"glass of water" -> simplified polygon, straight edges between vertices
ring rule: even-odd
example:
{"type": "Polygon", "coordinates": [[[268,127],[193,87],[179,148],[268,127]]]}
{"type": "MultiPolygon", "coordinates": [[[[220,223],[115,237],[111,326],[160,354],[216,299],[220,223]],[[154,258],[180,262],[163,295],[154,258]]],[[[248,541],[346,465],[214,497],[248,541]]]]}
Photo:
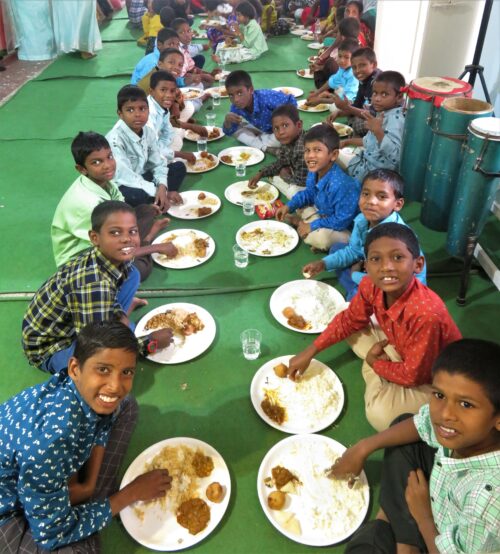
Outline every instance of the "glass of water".
{"type": "Polygon", "coordinates": [[[216,106],[220,106],[221,102],[221,94],[218,92],[213,92],[212,95],[212,103],[214,107],[216,106]]]}
{"type": "Polygon", "coordinates": [[[255,204],[253,199],[251,199],[245,198],[242,203],[243,213],[246,216],[250,216],[254,214],[255,212],[255,204]]]}
{"type": "Polygon", "coordinates": [[[207,150],[207,138],[205,137],[199,137],[197,141],[197,148],[198,152],[206,152],[207,150]]]}
{"type": "Polygon", "coordinates": [[[258,358],[260,354],[260,348],[261,344],[262,336],[261,332],[255,329],[249,329],[244,331],[240,334],[240,338],[242,346],[243,356],[248,360],[254,360],[258,358]]]}
{"type": "Polygon", "coordinates": [[[216,114],[212,111],[207,111],[206,116],[207,126],[215,126],[215,124],[216,114]]]}
{"type": "Polygon", "coordinates": [[[243,162],[237,162],[235,166],[236,176],[239,177],[244,177],[246,174],[246,164],[243,162]]]}
{"type": "Polygon", "coordinates": [[[248,252],[240,247],[239,245],[235,244],[233,247],[234,265],[239,268],[244,268],[248,266],[249,256],[248,252]]]}

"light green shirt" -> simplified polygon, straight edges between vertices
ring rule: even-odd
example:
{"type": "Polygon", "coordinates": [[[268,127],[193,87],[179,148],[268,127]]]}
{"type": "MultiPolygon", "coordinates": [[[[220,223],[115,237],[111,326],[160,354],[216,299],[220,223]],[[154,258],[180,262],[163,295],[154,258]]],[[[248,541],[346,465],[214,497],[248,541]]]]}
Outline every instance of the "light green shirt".
{"type": "Polygon", "coordinates": [[[414,422],[421,439],[433,448],[437,448],[429,484],[433,517],[439,534],[434,542],[440,553],[449,554],[496,553],[500,552],[500,452],[496,451],[463,459],[452,458],[449,450],[442,447],[437,440],[432,426],[428,404],[423,406],[418,414],[414,416],[414,422]]]}
{"type": "Polygon", "coordinates": [[[56,209],[51,226],[51,232],[52,244],[55,261],[58,267],[65,263],[83,250],[91,246],[88,233],[91,228],[91,214],[94,208],[103,201],[110,200],[124,201],[124,197],[113,182],[108,183],[110,189],[106,190],[84,175],[80,175],[68,189],[61,199],[56,209]]]}
{"type": "Polygon", "coordinates": [[[251,19],[244,27],[243,33],[244,37],[242,42],[243,46],[250,50],[254,59],[258,57],[268,50],[268,46],[264,35],[261,28],[255,19],[251,19]]]}

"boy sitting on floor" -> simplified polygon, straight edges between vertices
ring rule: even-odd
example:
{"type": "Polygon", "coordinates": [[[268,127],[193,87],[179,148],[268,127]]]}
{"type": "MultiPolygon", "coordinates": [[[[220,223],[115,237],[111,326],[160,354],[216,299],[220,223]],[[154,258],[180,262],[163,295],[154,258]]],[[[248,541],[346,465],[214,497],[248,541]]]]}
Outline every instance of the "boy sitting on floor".
{"type": "Polygon", "coordinates": [[[359,183],[345,173],[335,164],[339,151],[339,137],[334,129],[326,125],[318,125],[309,130],[304,137],[304,158],[309,172],[307,177],[305,190],[296,193],[287,204],[277,210],[276,217],[279,221],[285,220],[297,228],[298,233],[305,243],[318,250],[327,250],[335,243],[348,243],[354,217],[357,212],[357,204],[359,196],[359,183]],[[289,216],[298,209],[300,216],[289,216]]]}
{"type": "Polygon", "coordinates": [[[335,462],[330,471],[330,477],[351,479],[360,473],[368,457],[378,449],[385,448],[380,495],[380,508],[376,519],[364,525],[352,538],[346,549],[345,553],[405,552],[409,554],[430,553],[500,553],[500,396],[498,372],[500,346],[492,342],[476,339],[464,339],[448,345],[434,362],[431,400],[413,417],[402,416],[386,431],[362,440],[348,450],[335,462]]]}
{"type": "MultiPolygon", "coordinates": [[[[56,208],[51,227],[52,246],[56,265],[60,267],[82,251],[90,247],[89,230],[91,226],[91,213],[98,204],[106,200],[124,201],[123,196],[113,181],[116,165],[108,142],[104,136],[93,132],[80,132],[72,142],[71,149],[79,176],[64,194],[56,208]]],[[[136,210],[141,246],[135,250],[134,266],[139,270],[142,282],[150,275],[153,263],[150,254],[159,250],[150,244],[157,234],[169,224],[169,218],[155,219],[159,214],[158,206],[151,205],[140,205],[136,210]]],[[[174,256],[177,252],[171,251],[174,256]]]]}
{"type": "MultiPolygon", "coordinates": [[[[56,273],[45,282],[35,294],[28,307],[22,322],[22,341],[25,354],[30,364],[50,373],[57,373],[68,366],[68,360],[73,355],[77,333],[88,323],[117,319],[128,325],[133,326],[128,318],[140,280],[138,271],[132,264],[139,241],[138,227],[134,210],[127,203],[116,201],[104,201],[96,206],[92,212],[89,236],[94,248],[86,250],[60,267],[56,273]]],[[[171,330],[161,329],[140,340],[143,353],[155,348],[164,348],[170,344],[172,337],[171,330]]]]}
{"type": "Polygon", "coordinates": [[[106,321],[83,327],[77,339],[74,356],[70,358],[68,367],[47,381],[24,390],[0,406],[0,551],[4,554],[33,554],[55,550],[71,554],[94,554],[100,551],[98,534],[121,510],[137,501],[149,501],[164,495],[172,484],[167,469],[145,472],[120,491],[117,485],[117,471],[125,455],[138,415],[137,403],[128,395],[132,388],[139,346],[134,334],[123,323],[106,321]]]}
{"type": "Polygon", "coordinates": [[[363,360],[362,375],[366,383],[365,398],[365,409],[368,422],[378,431],[386,429],[395,418],[403,413],[416,413],[430,398],[431,368],[438,355],[445,346],[461,338],[461,334],[439,296],[416,279],[415,274],[420,272],[424,264],[416,236],[408,226],[397,223],[383,223],[375,227],[366,237],[365,248],[367,277],[362,279],[358,292],[351,301],[348,308],[336,315],[325,331],[307,348],[290,360],[289,373],[290,378],[297,378],[306,370],[314,356],[325,348],[350,337],[349,343],[357,355],[363,360]],[[372,313],[381,329],[376,328],[371,320],[372,313]]]}
{"type": "Polygon", "coordinates": [[[272,113],[272,126],[274,135],[280,144],[277,154],[277,161],[261,169],[250,179],[248,184],[249,188],[255,188],[262,177],[270,177],[274,176],[273,183],[287,198],[291,198],[296,192],[304,189],[308,171],[304,158],[304,131],[297,107],[291,104],[285,104],[275,109],[272,113]]]}
{"type": "Polygon", "coordinates": [[[167,212],[171,204],[182,204],[182,198],[176,190],[168,191],[167,179],[168,167],[160,153],[155,132],[150,128],[146,126],[149,116],[149,106],[145,92],[137,86],[126,85],[117,93],[117,112],[120,119],[106,136],[110,144],[117,166],[115,181],[118,185],[127,203],[133,206],[151,203],[158,205],[162,213],[167,212]]]}
{"type": "Polygon", "coordinates": [[[371,104],[377,115],[372,115],[367,109],[361,114],[366,120],[366,127],[368,131],[364,138],[351,138],[341,141],[341,148],[348,146],[364,146],[351,160],[342,149],[338,162],[345,167],[350,175],[361,181],[368,172],[374,169],[382,168],[398,170],[404,124],[404,115],[402,106],[403,92],[405,85],[405,79],[400,73],[393,71],[385,71],[378,75],[374,81],[371,104]]]}
{"type": "MultiPolygon", "coordinates": [[[[378,224],[392,222],[405,224],[399,213],[404,204],[403,192],[404,184],[400,175],[392,170],[379,169],[369,172],[363,182],[359,202],[361,213],[356,216],[352,233],[348,245],[339,243],[332,246],[328,255],[321,260],[307,264],[303,267],[302,272],[310,278],[326,270],[331,271],[335,270],[339,281],[346,291],[346,300],[350,301],[357,292],[359,284],[366,273],[362,271],[364,256],[364,246],[368,233],[378,224]]],[[[425,262],[422,271],[415,276],[425,285],[426,281],[425,262]]]]}
{"type": "Polygon", "coordinates": [[[298,105],[293,95],[287,95],[281,92],[267,89],[255,90],[250,76],[247,72],[239,70],[230,73],[227,77],[225,83],[231,105],[230,112],[225,117],[223,125],[224,133],[235,138],[246,145],[255,147],[265,151],[271,147],[274,151],[281,145],[272,132],[272,112],[279,106],[286,104],[298,105]]]}

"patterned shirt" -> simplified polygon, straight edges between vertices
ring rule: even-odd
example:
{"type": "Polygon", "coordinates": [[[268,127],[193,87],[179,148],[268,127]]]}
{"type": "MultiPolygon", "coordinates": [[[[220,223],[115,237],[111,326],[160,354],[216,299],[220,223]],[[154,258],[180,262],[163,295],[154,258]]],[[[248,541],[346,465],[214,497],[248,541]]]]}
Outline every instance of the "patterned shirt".
{"type": "Polygon", "coordinates": [[[124,186],[142,189],[153,198],[156,194],[156,187],[160,184],[167,186],[167,178],[168,168],[160,153],[155,132],[147,126],[144,127],[140,136],[129,128],[124,121],[120,119],[106,136],[116,161],[116,170],[114,181],[119,187],[124,186]],[[153,174],[153,182],[145,180],[142,175],[150,170],[153,174]]]}
{"type": "Polygon", "coordinates": [[[304,158],[304,141],[305,131],[302,130],[296,140],[290,144],[280,146],[277,155],[277,160],[273,163],[267,166],[261,170],[261,175],[264,177],[279,175],[280,169],[287,167],[291,169],[291,177],[286,180],[290,183],[301,186],[305,185],[306,179],[308,174],[308,170],[304,158]]]}
{"type": "Polygon", "coordinates": [[[43,383],[26,389],[0,406],[0,526],[21,511],[26,518],[35,541],[45,549],[54,549],[84,539],[97,532],[110,523],[112,516],[109,500],[91,501],[71,507],[67,482],[89,459],[93,446],[106,446],[110,429],[115,416],[98,416],[83,399],[65,370],[43,383]]]}
{"type": "Polygon", "coordinates": [[[288,208],[291,213],[298,209],[308,206],[316,206],[320,217],[310,223],[311,231],[321,228],[327,228],[339,231],[351,228],[355,216],[358,210],[358,200],[360,192],[360,186],[358,182],[347,174],[338,166],[334,163],[324,176],[318,180],[318,174],[310,171],[307,176],[305,189],[295,194],[288,203],[288,208]]]}
{"type": "Polygon", "coordinates": [[[373,313],[389,342],[401,356],[402,362],[379,360],[374,362],[373,369],[381,377],[389,381],[405,387],[418,386],[431,383],[431,368],[436,358],[446,345],[462,338],[461,334],[440,297],[430,289],[414,278],[406,290],[390,308],[385,308],[384,292],[374,285],[368,276],[361,280],[358,292],[351,301],[348,308],[333,319],[326,329],[313,343],[320,351],[344,339],[369,325],[373,313]]]}
{"type": "Polygon", "coordinates": [[[337,72],[330,76],[328,80],[328,85],[330,89],[335,90],[340,86],[344,89],[341,97],[346,96],[351,103],[356,96],[359,86],[359,81],[355,77],[353,73],[352,67],[344,69],[340,67],[337,72]]]}
{"type": "Polygon", "coordinates": [[[437,450],[429,483],[432,509],[435,524],[439,534],[434,541],[439,552],[447,554],[461,554],[495,552],[500,552],[500,450],[467,458],[453,458],[450,451],[440,445],[435,435],[429,413],[429,404],[423,406],[413,419],[418,432],[422,440],[437,450]]]}
{"type": "Polygon", "coordinates": [[[117,292],[128,275],[130,263],[118,268],[102,255],[97,248],[90,248],[60,267],[58,271],[41,286],[30,303],[22,323],[22,333],[23,347],[30,364],[38,367],[51,355],[70,346],[76,338],[78,332],[88,323],[120,318],[125,315],[122,308],[116,299],[117,292]]]}
{"type": "Polygon", "coordinates": [[[184,59],[183,66],[181,70],[181,76],[184,77],[187,72],[193,70],[195,66],[195,63],[190,54],[188,46],[181,43],[179,46],[179,49],[183,55],[184,59]]]}
{"type": "MultiPolygon", "coordinates": [[[[296,106],[297,102],[294,96],[285,94],[281,92],[268,89],[254,90],[253,97],[253,111],[250,112],[245,109],[241,109],[231,104],[230,112],[241,116],[258,129],[265,133],[272,133],[272,119],[271,115],[275,108],[284,104],[292,104],[296,106]]],[[[238,128],[238,124],[233,124],[228,128],[224,127],[224,132],[228,135],[232,135],[238,128]]]]}
{"type": "MultiPolygon", "coordinates": [[[[363,139],[363,149],[348,163],[347,172],[361,182],[367,173],[371,170],[381,168],[398,170],[402,137],[404,125],[404,117],[402,107],[397,107],[383,112],[383,122],[382,127],[384,131],[384,139],[379,143],[375,135],[369,130],[363,139]]],[[[377,117],[381,117],[380,113],[377,117]]]]}

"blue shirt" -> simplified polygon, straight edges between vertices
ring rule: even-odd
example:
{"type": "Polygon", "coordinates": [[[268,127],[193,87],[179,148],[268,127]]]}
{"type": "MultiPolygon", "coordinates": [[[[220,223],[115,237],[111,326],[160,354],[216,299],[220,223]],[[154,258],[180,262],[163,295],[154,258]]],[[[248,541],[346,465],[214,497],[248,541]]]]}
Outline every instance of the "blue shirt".
{"type": "Polygon", "coordinates": [[[140,80],[144,77],[157,66],[159,60],[160,52],[156,47],[153,52],[145,56],[139,61],[134,70],[132,74],[131,80],[131,84],[137,85],[140,80]]]}
{"type": "Polygon", "coordinates": [[[303,207],[315,205],[321,218],[310,223],[311,231],[321,228],[327,228],[339,231],[351,228],[353,220],[358,210],[358,202],[360,191],[360,184],[354,179],[348,175],[338,166],[334,163],[327,173],[317,182],[318,173],[309,171],[306,181],[306,188],[294,195],[288,203],[289,212],[293,212],[303,207]]]}
{"type": "MultiPolygon", "coordinates": [[[[365,258],[364,247],[368,233],[372,230],[369,226],[369,222],[364,215],[361,213],[356,216],[351,236],[347,246],[323,258],[326,270],[331,271],[338,269],[347,268],[351,266],[355,263],[365,258]]],[[[393,211],[390,215],[378,224],[393,222],[406,225],[403,219],[398,212],[393,211]]],[[[362,272],[352,272],[351,277],[355,283],[359,284],[362,278],[368,274],[362,272]]],[[[426,286],[426,263],[421,273],[414,275],[426,286]]]]}
{"type": "Polygon", "coordinates": [[[369,171],[380,168],[398,170],[400,155],[402,137],[404,126],[404,117],[402,107],[397,107],[378,114],[379,118],[383,113],[383,122],[382,127],[384,131],[384,139],[379,143],[375,135],[370,130],[363,139],[363,149],[348,163],[347,172],[361,182],[369,171]]]}
{"type": "Polygon", "coordinates": [[[156,134],[161,155],[168,163],[174,158],[174,152],[171,147],[174,135],[174,131],[170,119],[170,114],[168,110],[163,109],[153,97],[149,94],[148,98],[149,110],[149,116],[147,124],[156,134]]]}
{"type": "Polygon", "coordinates": [[[51,550],[84,539],[97,532],[110,523],[112,516],[109,500],[90,501],[76,506],[70,504],[68,481],[84,464],[89,458],[93,447],[106,445],[114,416],[101,416],[95,413],[82,398],[71,379],[64,370],[46,382],[26,389],[0,406],[0,526],[21,511],[28,521],[34,540],[45,549],[51,550]]]}
{"type": "Polygon", "coordinates": [[[334,90],[339,87],[343,87],[344,91],[342,96],[346,96],[350,102],[353,102],[357,94],[359,86],[359,81],[355,77],[353,73],[352,67],[345,69],[339,68],[337,72],[330,76],[328,83],[329,88],[334,90]]]}
{"type": "MultiPolygon", "coordinates": [[[[253,97],[253,110],[251,113],[245,109],[241,109],[231,104],[230,112],[240,115],[258,129],[266,133],[272,133],[272,122],[271,115],[275,108],[284,104],[292,104],[296,106],[297,102],[294,96],[285,94],[281,92],[268,89],[254,90],[253,97]]],[[[224,132],[228,135],[232,135],[238,128],[237,123],[228,128],[224,127],[224,132]]]]}

